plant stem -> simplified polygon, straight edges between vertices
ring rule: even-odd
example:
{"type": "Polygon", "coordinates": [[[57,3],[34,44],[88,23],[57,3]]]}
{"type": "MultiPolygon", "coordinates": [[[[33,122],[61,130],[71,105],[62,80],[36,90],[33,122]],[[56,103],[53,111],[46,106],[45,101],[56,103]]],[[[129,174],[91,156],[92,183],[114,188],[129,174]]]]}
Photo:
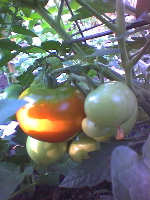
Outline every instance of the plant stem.
{"type": "Polygon", "coordinates": [[[40,182],[35,182],[35,183],[28,185],[25,187],[23,187],[18,191],[12,194],[7,200],[12,200],[18,196],[23,193],[27,190],[32,187],[34,187],[40,184],[40,182]]]}
{"type": "Polygon", "coordinates": [[[117,27],[116,31],[116,35],[118,38],[118,44],[119,48],[121,51],[121,58],[122,62],[122,66],[125,70],[128,66],[127,66],[129,62],[129,61],[126,48],[125,41],[125,37],[121,37],[125,35],[126,29],[125,23],[124,8],[124,4],[123,0],[116,0],[116,8],[117,14],[116,23],[117,27]]]}
{"type": "Polygon", "coordinates": [[[134,56],[130,61],[129,63],[129,67],[132,68],[140,59],[144,54],[146,51],[150,46],[150,38],[145,45],[139,52],[139,53],[134,56]]]}
{"type": "Polygon", "coordinates": [[[84,1],[80,0],[76,0],[77,3],[81,5],[86,9],[93,15],[97,18],[103,23],[111,30],[115,32],[116,30],[116,26],[115,25],[111,23],[103,17],[102,16],[101,14],[100,14],[94,9],[84,1]]]}
{"type": "Polygon", "coordinates": [[[126,84],[130,89],[134,90],[132,80],[132,69],[128,67],[128,68],[125,69],[125,78],[126,76],[125,80],[126,84]]]}
{"type": "Polygon", "coordinates": [[[58,14],[56,19],[57,23],[61,24],[60,23],[62,13],[65,0],[61,0],[60,6],[58,12],[58,14]]]}
{"type": "Polygon", "coordinates": [[[116,0],[116,7],[117,15],[116,24],[117,26],[116,35],[118,38],[118,44],[119,48],[121,51],[121,55],[122,67],[124,68],[126,77],[126,83],[132,90],[132,71],[130,67],[129,69],[129,60],[125,43],[125,39],[126,27],[125,20],[124,9],[125,11],[124,5],[124,1],[122,0],[116,0]]]}
{"type": "MultiPolygon", "coordinates": [[[[40,6],[36,7],[36,10],[41,17],[57,32],[64,41],[71,41],[72,38],[69,36],[61,26],[60,24],[59,24],[50,16],[45,8],[43,8],[39,5],[40,6]]],[[[72,44],[70,45],[72,49],[78,56],[82,56],[82,58],[85,54],[84,53],[81,49],[77,44],[72,44]]]]}

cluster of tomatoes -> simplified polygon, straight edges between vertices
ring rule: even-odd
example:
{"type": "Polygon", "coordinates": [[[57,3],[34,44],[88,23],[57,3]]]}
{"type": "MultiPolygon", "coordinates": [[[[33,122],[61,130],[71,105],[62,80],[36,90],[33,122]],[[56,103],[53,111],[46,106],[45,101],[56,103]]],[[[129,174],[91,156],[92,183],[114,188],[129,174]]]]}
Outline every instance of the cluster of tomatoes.
{"type": "Polygon", "coordinates": [[[28,103],[16,112],[16,117],[18,122],[23,131],[28,135],[26,146],[27,151],[32,160],[40,164],[47,164],[51,165],[61,160],[67,151],[71,159],[78,163],[82,163],[82,160],[89,158],[88,152],[98,150],[100,149],[100,142],[108,140],[112,137],[118,136],[121,138],[123,133],[128,134],[135,124],[137,116],[137,103],[136,98],[131,90],[124,84],[120,82],[110,82],[101,85],[96,89],[89,93],[86,98],[81,91],[70,85],[65,85],[52,89],[47,89],[37,84],[33,84],[28,88],[22,92],[19,98],[26,100],[28,103]]]}

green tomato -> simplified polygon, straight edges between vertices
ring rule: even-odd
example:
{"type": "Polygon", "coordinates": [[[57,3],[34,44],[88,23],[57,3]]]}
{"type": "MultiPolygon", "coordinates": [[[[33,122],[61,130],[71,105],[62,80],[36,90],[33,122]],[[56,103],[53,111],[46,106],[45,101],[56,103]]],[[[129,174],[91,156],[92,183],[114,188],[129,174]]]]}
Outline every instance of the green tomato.
{"type": "Polygon", "coordinates": [[[27,137],[26,146],[27,152],[30,158],[38,164],[52,165],[56,163],[57,162],[61,161],[61,160],[66,152],[67,150],[67,142],[57,143],[50,143],[41,141],[33,138],[29,136],[27,137]]]}
{"type": "Polygon", "coordinates": [[[130,130],[131,131],[135,124],[137,120],[138,112],[138,108],[137,103],[134,107],[134,110],[132,115],[129,120],[122,124],[121,123],[121,127],[124,131],[125,135],[129,134],[130,130]]]}
{"type": "Polygon", "coordinates": [[[110,127],[102,127],[94,123],[88,118],[87,117],[83,119],[82,124],[82,130],[85,132],[87,136],[92,137],[98,137],[102,135],[105,135],[112,129],[114,128],[110,127]]]}
{"type": "Polygon", "coordinates": [[[135,104],[137,104],[137,102],[134,94],[130,89],[129,87],[124,84],[120,82],[114,82],[116,81],[112,82],[105,83],[101,85],[97,88],[88,94],[85,100],[84,108],[85,110],[86,115],[91,121],[100,126],[109,127],[117,127],[126,122],[132,116],[134,109],[135,104]]]}
{"type": "Polygon", "coordinates": [[[88,152],[99,150],[100,150],[100,143],[92,138],[87,136],[86,134],[82,133],[78,135],[71,143],[69,147],[69,148],[68,152],[71,159],[76,162],[80,164],[81,164],[83,159],[87,159],[90,158],[88,154],[88,152]]]}
{"type": "Polygon", "coordinates": [[[105,142],[109,141],[112,137],[112,134],[111,133],[109,134],[98,137],[93,137],[93,139],[95,139],[97,141],[101,142],[105,142]]]}
{"type": "Polygon", "coordinates": [[[6,88],[3,93],[2,95],[2,99],[18,99],[22,91],[22,86],[17,84],[13,85],[12,85],[6,88]]]}
{"type": "MultiPolygon", "coordinates": [[[[82,128],[85,133],[90,137],[94,138],[94,139],[102,142],[105,141],[109,140],[111,137],[115,137],[117,133],[117,128],[115,127],[102,127],[98,125],[95,124],[87,118],[84,118],[82,122],[82,128]]],[[[119,126],[123,129],[124,135],[130,134],[128,133],[131,131],[135,124],[137,119],[138,114],[138,110],[137,103],[134,107],[134,110],[132,115],[129,120],[119,126]]]]}

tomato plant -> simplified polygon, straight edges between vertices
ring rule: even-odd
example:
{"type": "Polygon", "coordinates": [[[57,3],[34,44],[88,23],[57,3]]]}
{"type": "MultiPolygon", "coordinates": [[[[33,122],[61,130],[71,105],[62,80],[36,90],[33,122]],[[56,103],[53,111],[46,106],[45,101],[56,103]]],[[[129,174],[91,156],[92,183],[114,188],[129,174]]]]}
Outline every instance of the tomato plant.
{"type": "MultiPolygon", "coordinates": [[[[65,154],[64,160],[49,168],[24,161],[26,157],[30,160],[25,148],[25,139],[18,131],[9,137],[0,130],[0,134],[10,144],[10,148],[2,158],[0,151],[0,178],[0,199],[48,199],[58,197],[68,199],[79,199],[75,196],[70,197],[67,193],[73,193],[68,190],[65,197],[62,189],[69,187],[80,188],[90,187],[94,191],[91,195],[91,189],[88,195],[81,195],[89,199],[98,199],[100,195],[103,195],[103,191],[95,191],[94,186],[106,186],[106,179],[112,189],[105,198],[128,199],[137,194],[146,194],[135,190],[130,194],[131,188],[139,184],[135,179],[132,185],[127,183],[132,177],[133,172],[129,168],[129,161],[133,162],[135,153],[127,149],[114,156],[114,166],[111,158],[112,152],[118,145],[128,145],[139,152],[139,148],[143,146],[143,140],[147,134],[141,130],[141,124],[138,123],[133,132],[140,124],[140,134],[133,135],[131,131],[129,140],[118,141],[112,140],[104,144],[99,143],[117,135],[121,127],[126,135],[136,121],[136,110],[134,114],[137,103],[134,99],[130,88],[135,92],[140,106],[150,117],[149,78],[149,49],[150,41],[146,40],[149,33],[146,29],[149,22],[146,11],[142,21],[137,19],[134,24],[135,9],[128,5],[124,5],[125,1],[118,0],[114,1],[88,0],[84,1],[80,0],[63,1],[55,0],[50,1],[46,0],[18,0],[14,1],[6,0],[0,2],[1,9],[0,18],[1,23],[0,32],[0,81],[0,88],[2,92],[4,87],[1,77],[1,72],[7,75],[7,80],[11,82],[15,80],[26,89],[30,85],[33,85],[23,93],[21,97],[26,99],[29,103],[18,111],[17,115],[20,126],[28,134],[22,134],[40,142],[41,149],[39,155],[52,164],[45,155],[46,149],[41,145],[49,140],[52,148],[69,139],[70,149],[74,144],[74,160],[81,163],[83,158],[89,157],[87,151],[95,148],[95,143],[101,146],[101,150],[89,154],[92,158],[78,166],[65,154]],[[78,98],[79,91],[70,89],[66,90],[58,89],[44,89],[45,85],[52,82],[53,77],[76,85],[86,94],[92,91],[87,97],[84,110],[84,97],[78,98]],[[81,123],[85,116],[84,111],[91,122],[87,125],[88,134],[95,137],[81,140],[81,135],[74,140],[74,136],[81,130],[81,123]],[[37,184],[41,185],[43,190],[43,183],[58,186],[61,176],[65,176],[63,183],[59,188],[52,188],[53,193],[42,192],[37,184]],[[111,82],[99,86],[102,82],[114,80],[123,82],[127,85],[111,82]],[[144,33],[139,32],[138,26],[144,26],[144,33]],[[7,67],[13,62],[14,73],[7,67]],[[125,184],[131,186],[124,192],[125,184]],[[38,78],[32,83],[35,76],[38,78]],[[126,164],[124,158],[127,154],[126,164]],[[136,30],[127,31],[131,28],[136,30]],[[91,91],[98,86],[97,90],[91,91]],[[27,189],[33,188],[32,192],[27,189]],[[131,195],[127,197],[126,193],[131,195]],[[42,74],[43,84],[41,81],[42,74]]],[[[0,114],[1,118],[7,119],[7,113],[11,112],[19,104],[19,100],[11,100],[15,102],[9,105],[6,98],[0,105],[0,114]]],[[[140,158],[140,164],[134,163],[134,171],[142,167],[140,158]]],[[[35,162],[43,163],[43,160],[38,160],[34,158],[35,162]]],[[[150,171],[146,167],[146,172],[142,171],[143,175],[150,171]]],[[[147,146],[143,155],[146,159],[147,146]]],[[[61,153],[61,147],[59,153],[55,152],[55,157],[61,153]]],[[[0,122],[6,124],[5,119],[0,122]]],[[[140,0],[145,2],[150,0],[140,0]]],[[[33,147],[32,142],[29,147],[33,147]]]]}
{"type": "Polygon", "coordinates": [[[132,116],[134,109],[135,104],[137,104],[137,102],[134,94],[127,85],[124,84],[120,82],[115,81],[113,82],[104,83],[97,88],[88,94],[88,95],[85,100],[85,105],[84,105],[86,116],[92,121],[98,125],[106,127],[117,127],[123,123],[124,123],[132,116]]]}
{"type": "Polygon", "coordinates": [[[74,87],[69,85],[64,85],[54,89],[48,89],[31,87],[27,89],[21,94],[20,98],[28,101],[29,102],[16,113],[17,119],[21,128],[22,128],[25,133],[39,140],[47,142],[52,142],[56,143],[65,141],[71,138],[78,133],[81,129],[81,122],[85,116],[84,109],[84,95],[78,90],[74,87]]]}
{"type": "Polygon", "coordinates": [[[69,148],[68,152],[71,159],[76,162],[78,163],[82,163],[83,158],[84,159],[86,159],[90,158],[88,154],[88,152],[93,151],[99,150],[100,148],[100,143],[92,138],[87,136],[87,135],[83,133],[79,133],[81,134],[77,135],[75,139],[74,138],[69,147],[69,148]]]}
{"type": "Polygon", "coordinates": [[[29,136],[27,137],[26,146],[27,152],[31,159],[37,163],[38,164],[44,164],[51,165],[61,160],[65,153],[66,153],[67,149],[67,142],[57,143],[53,143],[43,142],[33,138],[29,136]]]}

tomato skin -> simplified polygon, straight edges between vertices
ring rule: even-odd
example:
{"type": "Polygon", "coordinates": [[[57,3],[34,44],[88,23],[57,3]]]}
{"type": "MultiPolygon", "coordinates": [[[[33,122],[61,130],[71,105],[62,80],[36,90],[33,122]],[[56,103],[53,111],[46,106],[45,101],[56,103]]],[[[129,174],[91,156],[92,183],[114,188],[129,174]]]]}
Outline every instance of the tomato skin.
{"type": "Polygon", "coordinates": [[[75,139],[74,138],[70,145],[68,151],[68,153],[71,159],[76,162],[80,164],[82,163],[83,159],[88,159],[90,158],[88,154],[88,152],[99,150],[100,150],[100,143],[92,138],[87,136],[87,135],[83,133],[79,133],[81,134],[77,135],[75,139]]]}
{"type": "Polygon", "coordinates": [[[29,156],[32,160],[38,164],[52,165],[56,163],[57,162],[61,161],[61,160],[66,152],[67,150],[67,142],[57,143],[49,143],[40,141],[29,136],[28,135],[26,142],[26,149],[29,156]]]}
{"type": "Polygon", "coordinates": [[[83,94],[78,90],[74,87],[69,85],[65,85],[58,88],[52,89],[34,88],[31,87],[27,89],[21,94],[20,98],[28,101],[29,102],[16,113],[17,119],[21,128],[24,132],[32,137],[42,141],[55,143],[60,142],[67,141],[78,133],[81,129],[81,122],[85,116],[84,109],[84,102],[85,98],[83,94]]]}
{"type": "Polygon", "coordinates": [[[106,127],[117,127],[123,123],[125,123],[131,116],[133,112],[135,104],[137,103],[135,100],[135,96],[133,92],[131,91],[129,87],[124,84],[120,82],[114,81],[106,83],[105,83],[101,85],[97,88],[88,94],[85,100],[85,104],[84,107],[86,115],[89,119],[98,125],[106,127]]]}

